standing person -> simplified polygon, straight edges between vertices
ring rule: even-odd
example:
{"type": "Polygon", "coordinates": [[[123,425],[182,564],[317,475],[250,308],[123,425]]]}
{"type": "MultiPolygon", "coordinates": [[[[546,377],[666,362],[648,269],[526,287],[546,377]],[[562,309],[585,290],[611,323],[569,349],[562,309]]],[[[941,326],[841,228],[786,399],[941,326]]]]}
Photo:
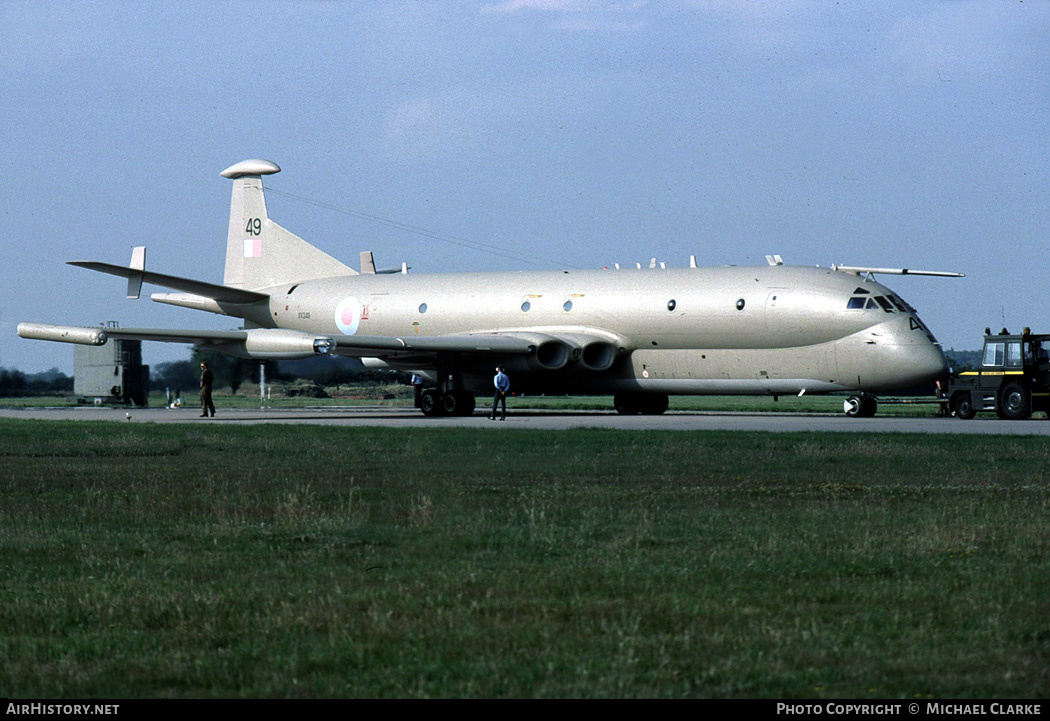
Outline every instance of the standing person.
{"type": "Polygon", "coordinates": [[[212,400],[212,388],[214,380],[213,373],[209,370],[206,361],[200,364],[201,371],[200,390],[200,395],[202,407],[201,417],[206,417],[210,414],[213,418],[215,415],[215,407],[212,400]]]}
{"type": "Polygon", "coordinates": [[[421,408],[421,400],[423,389],[423,377],[412,373],[411,381],[414,391],[414,404],[415,408],[421,408]]]}
{"type": "Polygon", "coordinates": [[[504,367],[501,365],[496,367],[496,374],[493,379],[495,390],[492,411],[489,417],[490,420],[495,420],[495,415],[498,404],[502,401],[502,412],[501,421],[505,420],[506,414],[506,395],[510,388],[510,382],[508,377],[504,371],[504,367]]]}

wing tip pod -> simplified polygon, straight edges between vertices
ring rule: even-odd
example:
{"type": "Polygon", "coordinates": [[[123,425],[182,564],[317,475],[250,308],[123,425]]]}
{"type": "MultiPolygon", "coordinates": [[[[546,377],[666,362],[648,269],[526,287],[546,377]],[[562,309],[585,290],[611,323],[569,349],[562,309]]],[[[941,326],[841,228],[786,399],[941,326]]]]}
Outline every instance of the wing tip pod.
{"type": "Polygon", "coordinates": [[[24,322],[17,325],[17,332],[20,337],[28,339],[74,343],[84,345],[102,346],[108,341],[108,334],[104,329],[100,328],[69,326],[62,326],[47,324],[24,322]]]}

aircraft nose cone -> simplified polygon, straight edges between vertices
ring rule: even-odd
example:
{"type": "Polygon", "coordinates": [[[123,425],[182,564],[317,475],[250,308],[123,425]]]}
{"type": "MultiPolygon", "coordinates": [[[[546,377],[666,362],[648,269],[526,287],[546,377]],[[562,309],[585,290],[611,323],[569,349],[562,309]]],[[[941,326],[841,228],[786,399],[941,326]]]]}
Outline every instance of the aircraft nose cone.
{"type": "Polygon", "coordinates": [[[907,370],[905,375],[909,375],[914,379],[911,385],[919,385],[932,382],[948,374],[948,364],[941,347],[933,342],[928,342],[904,346],[907,359],[907,370]]]}
{"type": "Polygon", "coordinates": [[[883,385],[888,390],[902,390],[934,382],[948,374],[948,364],[941,347],[928,332],[920,329],[895,332],[882,346],[887,372],[883,385]]]}
{"type": "Polygon", "coordinates": [[[899,317],[872,327],[854,337],[851,345],[842,347],[838,355],[839,369],[844,378],[855,381],[855,389],[875,393],[883,393],[910,389],[929,384],[948,375],[948,365],[940,345],[917,319],[913,322],[911,317],[899,317]]]}

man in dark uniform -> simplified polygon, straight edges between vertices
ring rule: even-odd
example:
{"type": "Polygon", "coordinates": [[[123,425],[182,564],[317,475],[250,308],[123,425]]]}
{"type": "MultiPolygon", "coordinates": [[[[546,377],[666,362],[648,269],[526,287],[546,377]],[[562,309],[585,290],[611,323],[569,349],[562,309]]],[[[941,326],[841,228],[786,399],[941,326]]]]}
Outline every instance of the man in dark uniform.
{"type": "Polygon", "coordinates": [[[214,380],[213,373],[209,370],[206,362],[202,362],[200,366],[201,368],[200,393],[202,408],[201,417],[206,417],[210,414],[213,418],[215,414],[215,408],[212,399],[212,388],[214,380]]]}

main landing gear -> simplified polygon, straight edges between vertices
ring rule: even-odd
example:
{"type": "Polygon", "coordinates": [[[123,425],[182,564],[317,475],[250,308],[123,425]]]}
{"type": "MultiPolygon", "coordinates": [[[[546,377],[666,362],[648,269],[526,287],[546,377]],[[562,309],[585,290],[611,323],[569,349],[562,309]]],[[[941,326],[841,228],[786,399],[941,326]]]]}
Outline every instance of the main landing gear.
{"type": "Polygon", "coordinates": [[[431,389],[424,390],[420,398],[420,408],[425,416],[430,417],[463,416],[469,416],[473,414],[476,407],[476,399],[472,392],[460,389],[451,390],[445,393],[440,393],[438,389],[431,389]]]}
{"type": "Polygon", "coordinates": [[[614,407],[619,414],[628,415],[661,415],[668,409],[669,400],[667,394],[647,393],[617,393],[614,397],[614,407]]]}

